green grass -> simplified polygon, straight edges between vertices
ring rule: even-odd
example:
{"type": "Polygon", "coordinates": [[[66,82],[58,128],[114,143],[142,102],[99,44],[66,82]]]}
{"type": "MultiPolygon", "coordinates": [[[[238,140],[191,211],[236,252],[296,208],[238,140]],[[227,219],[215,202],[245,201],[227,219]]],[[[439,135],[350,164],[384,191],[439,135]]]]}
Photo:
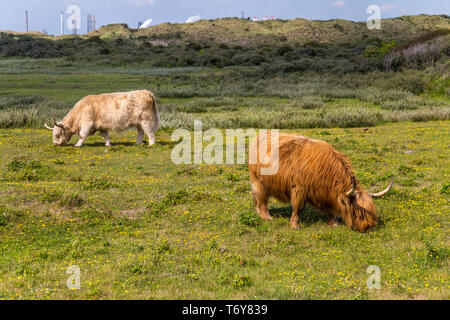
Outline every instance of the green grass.
{"type": "Polygon", "coordinates": [[[365,131],[360,128],[287,130],[328,141],[351,158],[358,177],[368,190],[376,191],[384,187],[393,176],[396,180],[393,190],[375,203],[382,216],[380,226],[370,233],[357,233],[342,225],[331,229],[321,213],[309,206],[302,212],[299,231],[289,229],[290,205],[272,201],[271,210],[274,220],[266,223],[256,215],[251,199],[246,165],[174,165],[169,158],[173,144],[168,131],[158,131],[156,145],[152,147],[134,146],[135,132],[112,135],[113,147],[104,147],[101,136],[90,137],[82,149],[73,148],[74,141],[64,148],[53,147],[49,131],[40,129],[0,129],[0,298],[11,299],[144,299],[380,299],[449,299],[448,196],[450,157],[448,150],[449,122],[406,122],[377,126],[365,131]],[[81,269],[81,290],[66,289],[67,267],[77,264],[81,269]],[[381,290],[368,290],[366,269],[370,264],[381,267],[381,290]]]}
{"type": "Polygon", "coordinates": [[[373,299],[449,299],[448,245],[449,173],[449,95],[446,75],[435,70],[338,75],[294,74],[266,76],[257,68],[194,68],[158,69],[142,66],[112,68],[98,65],[84,68],[61,59],[0,59],[0,299],[373,299]],[[371,192],[381,190],[395,176],[395,185],[389,194],[374,202],[382,216],[380,226],[372,232],[361,234],[344,227],[330,228],[323,214],[308,205],[301,216],[300,231],[289,228],[290,205],[271,201],[272,222],[261,221],[253,207],[246,165],[173,165],[170,156],[175,143],[170,138],[174,128],[192,128],[195,119],[203,120],[203,128],[276,128],[328,141],[338,150],[348,155],[361,182],[371,192]],[[111,134],[113,146],[107,149],[101,136],[89,137],[83,149],[74,148],[76,137],[64,148],[53,147],[50,131],[43,129],[43,123],[61,118],[85,95],[147,88],[156,94],[161,114],[161,129],[157,134],[157,144],[152,147],[133,146],[137,134],[130,132],[111,134]],[[381,267],[381,290],[368,290],[366,269],[370,264],[381,267]],[[67,269],[74,264],[81,268],[81,290],[66,289],[67,269]]]}
{"type": "MultiPolygon", "coordinates": [[[[130,68],[124,73],[115,68],[90,70],[97,73],[86,73],[82,69],[75,72],[71,69],[55,67],[56,74],[25,72],[9,60],[4,60],[6,66],[9,62],[14,73],[5,72],[0,79],[0,127],[42,127],[44,122],[52,123],[53,118],[62,119],[77,101],[86,95],[140,89],[148,89],[155,93],[161,113],[161,128],[170,130],[180,127],[192,128],[194,118],[202,120],[205,128],[213,127],[224,128],[278,128],[282,129],[350,127],[374,126],[389,122],[443,120],[450,120],[450,101],[447,94],[414,93],[423,75],[413,72],[383,74],[375,73],[366,75],[338,77],[330,76],[304,75],[298,78],[258,78],[257,73],[236,68],[222,69],[204,69],[181,68],[169,72],[162,69],[150,69],[147,75],[130,68]]],[[[42,70],[46,70],[45,61],[32,60],[42,70]]]]}

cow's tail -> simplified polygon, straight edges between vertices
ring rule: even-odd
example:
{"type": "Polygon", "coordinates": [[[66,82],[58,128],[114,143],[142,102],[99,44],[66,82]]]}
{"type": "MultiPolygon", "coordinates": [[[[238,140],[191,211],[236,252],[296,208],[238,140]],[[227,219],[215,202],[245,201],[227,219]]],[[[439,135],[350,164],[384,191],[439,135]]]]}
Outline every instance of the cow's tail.
{"type": "Polygon", "coordinates": [[[152,93],[153,109],[155,115],[155,119],[154,132],[159,128],[160,122],[160,116],[156,100],[155,95],[152,93]]]}

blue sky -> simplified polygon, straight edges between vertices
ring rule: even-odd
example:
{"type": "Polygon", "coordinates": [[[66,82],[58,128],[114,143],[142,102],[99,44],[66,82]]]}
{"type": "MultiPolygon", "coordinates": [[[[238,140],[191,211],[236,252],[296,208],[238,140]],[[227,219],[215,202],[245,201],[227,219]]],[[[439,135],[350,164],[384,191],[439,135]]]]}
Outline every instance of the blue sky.
{"type": "MultiPolygon", "coordinates": [[[[136,28],[139,21],[145,21],[152,18],[150,25],[154,25],[166,22],[183,23],[190,17],[199,17],[203,19],[209,19],[223,17],[235,17],[240,16],[242,11],[248,16],[262,18],[266,16],[273,16],[277,18],[290,19],[298,17],[324,20],[336,18],[358,21],[366,21],[369,15],[365,9],[372,4],[380,5],[382,18],[425,13],[426,14],[445,14],[450,15],[450,1],[446,0],[336,0],[271,0],[128,0],[0,0],[0,30],[25,31],[25,10],[29,10],[29,26],[30,30],[40,31],[45,30],[51,34],[59,34],[60,16],[61,11],[66,11],[69,6],[73,4],[78,5],[81,10],[81,33],[86,32],[86,14],[95,14],[97,18],[97,26],[113,23],[126,23],[131,27],[136,28]]],[[[65,14],[66,20],[70,14],[65,14]]]]}

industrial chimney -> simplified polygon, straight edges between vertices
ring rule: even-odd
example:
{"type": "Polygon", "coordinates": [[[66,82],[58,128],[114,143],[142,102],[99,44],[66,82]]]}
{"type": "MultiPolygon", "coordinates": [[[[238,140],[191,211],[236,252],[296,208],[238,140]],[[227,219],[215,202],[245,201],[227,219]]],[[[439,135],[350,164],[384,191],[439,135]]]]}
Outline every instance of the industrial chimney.
{"type": "Polygon", "coordinates": [[[60,34],[63,35],[64,35],[64,13],[62,10],[60,20],[60,34]]]}

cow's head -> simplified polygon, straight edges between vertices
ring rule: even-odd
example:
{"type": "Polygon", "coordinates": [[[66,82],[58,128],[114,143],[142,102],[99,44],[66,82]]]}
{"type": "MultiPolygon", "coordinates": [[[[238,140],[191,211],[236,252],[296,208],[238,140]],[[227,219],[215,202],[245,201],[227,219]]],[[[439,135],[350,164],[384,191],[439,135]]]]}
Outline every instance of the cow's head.
{"type": "Polygon", "coordinates": [[[373,198],[380,197],[387,193],[390,189],[393,183],[393,179],[386,189],[378,193],[372,194],[360,188],[360,186],[354,180],[352,188],[338,198],[341,214],[341,216],[348,226],[353,229],[362,232],[366,231],[374,227],[378,224],[378,215],[375,206],[373,202],[373,198]]]}
{"type": "Polygon", "coordinates": [[[52,130],[53,134],[52,133],[53,139],[53,143],[57,146],[62,146],[66,144],[71,138],[73,134],[70,129],[70,128],[66,126],[63,122],[57,122],[54,118],[54,126],[53,128],[49,126],[46,124],[44,124],[47,129],[52,130]]]}

